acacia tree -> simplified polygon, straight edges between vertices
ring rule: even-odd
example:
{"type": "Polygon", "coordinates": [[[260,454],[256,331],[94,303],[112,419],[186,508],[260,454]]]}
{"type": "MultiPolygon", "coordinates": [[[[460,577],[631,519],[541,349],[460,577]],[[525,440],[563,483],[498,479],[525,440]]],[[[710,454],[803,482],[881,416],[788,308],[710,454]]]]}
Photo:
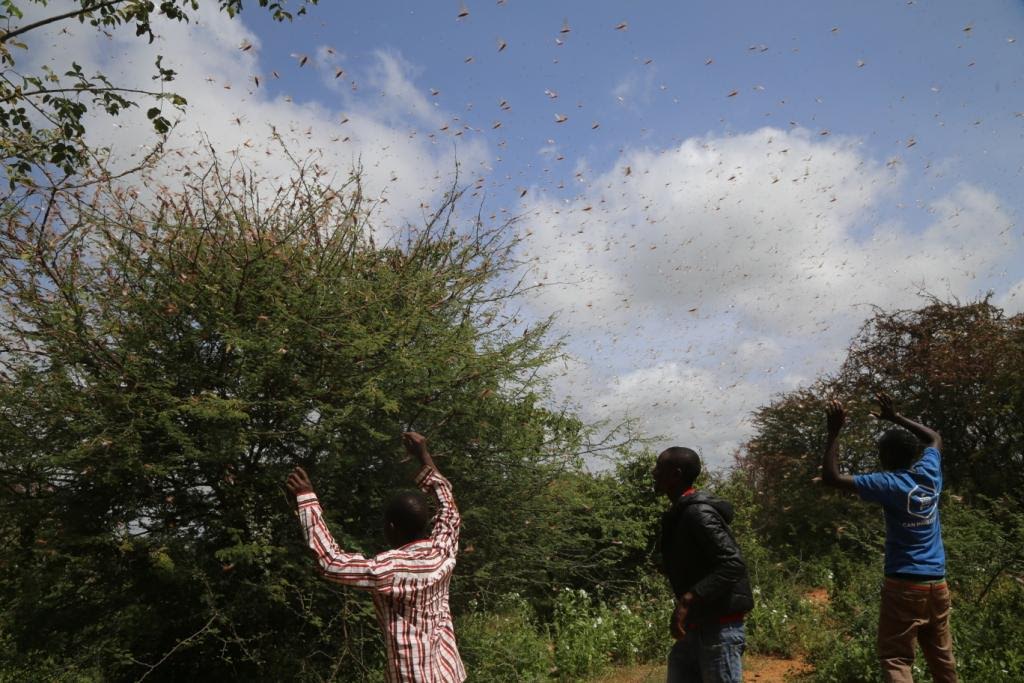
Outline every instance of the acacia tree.
{"type": "MultiPolygon", "coordinates": [[[[243,169],[209,163],[174,193],[151,179],[134,189],[109,182],[57,197],[45,209],[8,207],[0,258],[0,548],[0,656],[14,678],[49,680],[64,675],[116,679],[160,678],[375,679],[381,649],[366,597],[321,583],[304,555],[281,482],[295,463],[309,468],[341,544],[368,552],[381,551],[379,504],[396,486],[409,486],[412,465],[403,463],[398,433],[411,428],[427,434],[464,510],[463,552],[453,602],[500,590],[535,589],[549,559],[545,537],[579,539],[551,491],[580,467],[588,432],[574,416],[545,409],[538,371],[560,353],[544,320],[527,327],[511,306],[524,288],[510,225],[458,220],[456,190],[422,224],[381,239],[356,175],[340,185],[323,182],[324,169],[308,164],[281,187],[258,181],[243,169]]],[[[610,566],[617,556],[599,552],[597,559],[610,566]]]]}
{"type": "MultiPolygon", "coordinates": [[[[159,139],[172,127],[163,105],[181,109],[187,104],[184,97],[167,89],[177,73],[163,64],[163,56],[155,55],[153,78],[159,88],[137,83],[114,83],[102,72],[90,73],[75,61],[57,66],[43,65],[38,72],[24,72],[18,65],[20,55],[31,50],[31,39],[42,31],[71,21],[89,25],[99,33],[133,29],[136,36],[154,42],[154,28],[162,21],[188,22],[199,8],[199,0],[168,0],[156,4],[148,0],[78,0],[62,7],[53,7],[45,0],[0,0],[0,149],[11,190],[21,183],[30,185],[48,177],[51,186],[64,180],[61,176],[71,176],[95,162],[96,152],[85,143],[86,121],[91,110],[114,116],[147,102],[147,117],[159,139]]],[[[305,13],[318,0],[298,0],[293,4],[282,0],[257,0],[259,6],[267,9],[274,20],[281,22],[305,13]],[[293,13],[288,5],[298,5],[293,13]]],[[[243,0],[217,0],[218,9],[233,17],[242,10],[243,0]]]]}
{"type": "Polygon", "coordinates": [[[777,535],[775,540],[805,547],[837,532],[853,542],[875,543],[877,532],[859,539],[862,527],[856,520],[866,520],[864,508],[837,494],[824,494],[809,483],[818,473],[825,434],[823,399],[834,396],[846,402],[854,418],[844,433],[842,455],[850,471],[871,471],[877,467],[875,440],[881,428],[869,415],[874,392],[887,391],[897,400],[900,410],[941,431],[944,440],[943,465],[947,488],[969,498],[1007,496],[1019,506],[1024,480],[1024,340],[1024,315],[1008,316],[987,299],[966,303],[931,300],[918,310],[876,311],[851,342],[847,358],[836,374],[820,378],[812,387],[791,392],[755,413],[755,433],[739,463],[751,484],[761,493],[762,522],[777,535]],[[827,507],[820,504],[821,495],[835,496],[827,507]]]}
{"type": "Polygon", "coordinates": [[[1021,631],[1006,624],[1024,600],[1024,499],[1020,494],[1024,470],[1024,421],[1024,315],[1008,316],[986,298],[970,302],[930,300],[916,310],[876,311],[852,341],[846,360],[836,373],[823,376],[810,387],[789,393],[755,413],[755,434],[739,461],[735,481],[754,490],[751,504],[756,536],[777,568],[814,586],[828,585],[830,600],[824,618],[836,637],[811,652],[811,662],[826,680],[857,680],[873,668],[876,616],[871,612],[883,551],[884,525],[879,508],[862,504],[853,495],[823,490],[810,481],[819,473],[825,438],[824,399],[835,397],[846,403],[851,417],[842,437],[840,456],[849,472],[873,471],[879,467],[875,439],[884,428],[869,416],[872,395],[882,389],[895,397],[900,411],[942,432],[944,485],[941,517],[949,580],[956,595],[957,617],[953,622],[958,668],[966,680],[1019,679],[1024,674],[1021,631]]]}
{"type": "Polygon", "coordinates": [[[996,497],[1006,494],[1024,503],[1024,446],[1024,315],[1008,316],[986,298],[965,304],[932,300],[921,309],[878,314],[869,321],[852,344],[837,382],[863,393],[875,387],[893,392],[904,406],[943,433],[945,471],[949,485],[963,494],[996,497]]]}

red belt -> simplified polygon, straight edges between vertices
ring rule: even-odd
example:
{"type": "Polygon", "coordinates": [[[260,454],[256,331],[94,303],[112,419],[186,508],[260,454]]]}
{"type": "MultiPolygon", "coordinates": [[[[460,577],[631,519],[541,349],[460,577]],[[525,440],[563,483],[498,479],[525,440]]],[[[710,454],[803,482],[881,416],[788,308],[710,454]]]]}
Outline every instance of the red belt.
{"type": "Polygon", "coordinates": [[[887,577],[885,580],[886,585],[896,588],[907,589],[921,591],[930,591],[948,587],[946,581],[944,580],[934,582],[922,583],[891,578],[887,577]]]}
{"type": "Polygon", "coordinates": [[[718,624],[726,624],[738,622],[742,622],[744,619],[746,614],[747,613],[743,612],[736,613],[725,615],[718,618],[718,624]]]}
{"type": "MultiPolygon", "coordinates": [[[[747,612],[738,612],[720,616],[715,619],[715,623],[721,625],[725,625],[733,623],[742,622],[745,618],[747,612]]],[[[697,628],[701,625],[698,623],[689,622],[685,625],[687,629],[697,628]]]]}

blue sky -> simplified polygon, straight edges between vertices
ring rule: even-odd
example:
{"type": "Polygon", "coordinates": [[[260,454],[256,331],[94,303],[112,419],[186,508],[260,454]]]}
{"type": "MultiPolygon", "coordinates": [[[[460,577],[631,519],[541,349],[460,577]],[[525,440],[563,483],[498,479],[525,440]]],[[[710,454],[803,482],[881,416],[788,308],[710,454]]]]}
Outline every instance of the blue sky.
{"type": "MultiPolygon", "coordinates": [[[[510,0],[505,3],[467,1],[468,17],[457,19],[460,3],[324,4],[290,25],[277,25],[253,11],[243,17],[264,42],[260,59],[288,76],[269,85],[295,97],[334,104],[312,69],[296,70],[291,53],[311,53],[310,44],[335,46],[355,73],[381,50],[396,51],[412,65],[412,81],[424,91],[439,89],[436,102],[478,128],[492,142],[507,140],[503,170],[542,183],[535,153],[549,138],[598,167],[611,162],[625,145],[667,146],[693,135],[747,131],[767,124],[787,129],[794,121],[808,129],[860,136],[874,157],[900,156],[926,177],[928,161],[955,157],[960,173],[983,179],[994,190],[1016,188],[1021,156],[1008,141],[1020,141],[1022,45],[1013,41],[1024,20],[1024,2],[963,3],[669,2],[579,2],[545,3],[510,0]],[[630,92],[622,103],[613,93],[620,84],[630,92]],[[553,122],[556,112],[570,116],[564,125],[553,122]],[[544,96],[545,89],[559,93],[556,101],[544,96]],[[509,101],[511,111],[499,110],[501,100],[509,101]],[[572,31],[560,33],[565,20],[572,31]],[[498,39],[508,44],[500,53],[498,39]]],[[[920,181],[922,197],[933,182],[920,181]]]]}
{"type": "MultiPolygon", "coordinates": [[[[541,287],[526,303],[527,318],[555,315],[555,332],[567,338],[568,361],[553,371],[553,401],[573,403],[588,420],[636,419],[658,448],[674,443],[696,447],[714,464],[723,466],[750,433],[750,411],[836,367],[850,338],[875,305],[887,308],[919,306],[921,292],[968,299],[992,290],[995,301],[1015,313],[1024,309],[1021,173],[1024,156],[1024,2],[537,2],[342,3],[325,1],[291,23],[275,24],[252,6],[233,22],[207,7],[190,26],[162,25],[153,47],[128,36],[105,42],[80,26],[36,51],[52,62],[71,55],[145,84],[156,52],[181,72],[175,87],[191,100],[173,143],[195,148],[200,131],[222,152],[238,149],[271,176],[289,171],[267,143],[271,126],[343,173],[358,158],[365,165],[367,186],[388,200],[377,217],[383,224],[415,221],[444,187],[458,157],[463,181],[476,186],[494,216],[521,214],[522,253],[541,287]]],[[[149,133],[129,119],[96,125],[94,136],[123,155],[138,153],[149,133]]]]}

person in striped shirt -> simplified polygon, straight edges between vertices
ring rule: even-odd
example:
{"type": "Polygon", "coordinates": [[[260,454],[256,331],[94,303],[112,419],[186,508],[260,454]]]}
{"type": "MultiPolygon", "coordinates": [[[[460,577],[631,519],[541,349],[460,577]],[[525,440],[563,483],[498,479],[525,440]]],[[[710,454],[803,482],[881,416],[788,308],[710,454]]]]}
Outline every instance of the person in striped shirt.
{"type": "Polygon", "coordinates": [[[319,572],[329,581],[369,590],[372,594],[377,617],[385,636],[388,663],[386,675],[388,683],[462,683],[466,675],[456,644],[449,604],[449,585],[456,561],[460,521],[450,482],[439,473],[428,451],[425,437],[413,432],[403,433],[403,442],[408,452],[423,464],[415,481],[422,492],[398,493],[385,507],[385,536],[393,549],[370,558],[340,548],[324,522],[322,509],[306,471],[297,466],[287,478],[286,487],[296,499],[301,528],[307,544],[315,556],[319,572]],[[438,500],[438,510],[430,530],[430,513],[425,492],[432,492],[438,500]]]}

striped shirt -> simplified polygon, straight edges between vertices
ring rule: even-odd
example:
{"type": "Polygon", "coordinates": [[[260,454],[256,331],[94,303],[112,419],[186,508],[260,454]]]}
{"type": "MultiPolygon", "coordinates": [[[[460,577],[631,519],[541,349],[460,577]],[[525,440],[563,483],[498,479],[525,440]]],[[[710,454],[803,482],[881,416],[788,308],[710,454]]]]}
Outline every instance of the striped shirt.
{"type": "Polygon", "coordinates": [[[417,486],[436,495],[439,505],[430,537],[368,558],[360,554],[345,552],[338,546],[324,522],[321,507],[314,493],[298,495],[298,512],[302,529],[308,545],[316,557],[319,570],[327,580],[371,591],[378,619],[385,636],[388,663],[387,676],[388,683],[462,683],[466,675],[456,644],[449,604],[449,584],[456,560],[460,521],[450,483],[436,469],[424,467],[416,477],[417,486]]]}

